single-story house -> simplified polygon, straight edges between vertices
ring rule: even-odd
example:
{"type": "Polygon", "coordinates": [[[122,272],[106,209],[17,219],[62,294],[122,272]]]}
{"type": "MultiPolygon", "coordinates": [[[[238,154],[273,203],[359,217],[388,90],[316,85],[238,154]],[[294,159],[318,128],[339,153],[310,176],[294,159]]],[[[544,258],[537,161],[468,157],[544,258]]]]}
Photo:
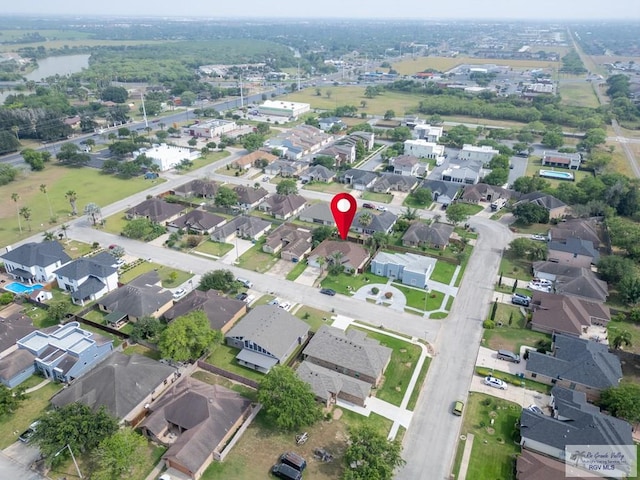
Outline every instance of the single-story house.
{"type": "Polygon", "coordinates": [[[515,204],[515,206],[521,203],[533,203],[546,209],[549,213],[549,219],[557,218],[561,218],[565,216],[567,212],[567,206],[565,203],[551,195],[541,192],[533,192],[522,195],[515,204]]]}
{"type": "Polygon", "coordinates": [[[592,242],[595,248],[599,248],[603,242],[601,241],[602,221],[598,218],[589,218],[587,219],[579,218],[577,219],[569,219],[550,228],[548,235],[549,241],[555,241],[564,242],[569,238],[578,238],[578,239],[592,242]]]}
{"type": "Polygon", "coordinates": [[[167,223],[167,227],[170,232],[176,232],[180,230],[201,235],[205,235],[211,233],[212,230],[223,225],[227,222],[227,219],[221,216],[209,213],[203,210],[195,209],[179,217],[172,221],[167,223]]]}
{"type": "Polygon", "coordinates": [[[300,174],[300,178],[302,182],[321,182],[328,183],[334,180],[336,173],[333,171],[322,165],[315,165],[311,166],[300,174]]]}
{"type": "Polygon", "coordinates": [[[605,327],[611,319],[609,308],[602,303],[582,300],[577,297],[560,295],[538,291],[534,291],[532,296],[531,307],[533,311],[531,322],[532,330],[548,333],[563,333],[569,335],[580,336],[585,333],[588,327],[596,325],[605,327]]]}
{"type": "Polygon", "coordinates": [[[573,237],[569,237],[564,242],[556,241],[552,241],[547,243],[548,251],[547,256],[548,260],[566,264],[577,267],[590,267],[591,264],[597,264],[599,260],[599,252],[594,248],[593,243],[587,240],[583,240],[573,237]]]}
{"type": "Polygon", "coordinates": [[[31,284],[42,282],[46,283],[52,281],[55,277],[55,270],[72,260],[64,251],[64,247],[56,241],[44,241],[39,243],[31,242],[21,245],[15,249],[7,246],[7,252],[0,256],[4,264],[6,272],[15,279],[21,282],[31,284]]]}
{"type": "Polygon", "coordinates": [[[371,384],[361,380],[313,363],[305,360],[298,367],[296,371],[297,376],[309,385],[314,393],[317,400],[321,402],[327,407],[336,403],[337,399],[343,400],[359,406],[365,406],[365,403],[371,393],[371,384]]]}
{"type": "Polygon", "coordinates": [[[84,376],[78,379],[52,397],[51,404],[56,407],[62,407],[75,402],[82,403],[96,410],[104,406],[109,413],[123,423],[135,426],[146,413],[145,406],[157,398],[179,378],[177,369],[168,365],[138,354],[129,355],[116,351],[109,356],[84,376]]]}
{"type": "Polygon", "coordinates": [[[444,206],[447,206],[453,202],[456,198],[460,189],[460,185],[440,180],[427,180],[429,179],[423,181],[421,185],[417,188],[422,188],[429,189],[432,193],[432,198],[435,202],[444,206]]]}
{"type": "Polygon", "coordinates": [[[534,277],[550,280],[554,283],[554,288],[556,293],[581,298],[588,301],[605,302],[609,294],[607,282],[599,279],[595,273],[589,268],[581,267],[575,267],[570,265],[548,261],[539,261],[533,263],[533,273],[534,277]]]}
{"type": "Polygon", "coordinates": [[[97,299],[118,288],[118,274],[115,257],[108,253],[102,252],[90,257],[82,257],[68,263],[55,271],[58,286],[62,291],[71,292],[71,299],[74,304],[82,305],[97,299]]]}
{"type": "Polygon", "coordinates": [[[504,188],[483,183],[479,183],[472,185],[465,185],[461,194],[459,197],[459,201],[466,203],[471,203],[476,204],[480,202],[492,202],[502,198],[508,200],[514,197],[515,192],[504,188]]]}
{"type": "Polygon", "coordinates": [[[197,310],[202,311],[206,314],[211,329],[216,330],[220,330],[224,335],[247,311],[247,304],[243,301],[223,296],[212,290],[205,291],[193,290],[164,312],[163,319],[169,323],[177,318],[197,310]]]}
{"type": "Polygon", "coordinates": [[[416,177],[392,173],[384,174],[379,177],[371,188],[374,192],[381,193],[388,193],[392,191],[409,192],[415,188],[419,181],[416,177]]]}
{"type": "Polygon", "coordinates": [[[379,251],[372,260],[370,268],[371,272],[377,275],[401,281],[404,284],[421,288],[426,288],[428,280],[435,266],[436,262],[435,258],[409,253],[395,253],[395,254],[379,251]]]}
{"type": "Polygon", "coordinates": [[[211,235],[211,240],[218,242],[228,243],[236,237],[248,239],[257,240],[264,236],[271,227],[271,223],[261,218],[243,215],[232,219],[222,226],[215,229],[211,235]]]}
{"type": "Polygon", "coordinates": [[[256,165],[256,162],[260,161],[264,161],[268,165],[276,161],[279,157],[268,152],[257,150],[246,155],[241,157],[233,162],[232,165],[239,169],[246,170],[256,165]]]}
{"type": "Polygon", "coordinates": [[[568,475],[572,480],[586,480],[593,477],[593,474],[587,472],[572,465],[566,464],[553,458],[533,452],[523,448],[521,454],[517,457],[516,464],[516,476],[517,480],[567,480],[568,475]]]}
{"type": "Polygon", "coordinates": [[[578,170],[580,167],[582,159],[582,155],[579,153],[570,153],[548,152],[544,151],[542,156],[541,165],[548,167],[553,167],[566,168],[574,170],[578,170]]]}
{"type": "Polygon", "coordinates": [[[296,216],[306,205],[306,199],[300,195],[296,194],[285,195],[277,194],[273,194],[265,199],[258,207],[259,210],[271,213],[276,219],[284,220],[296,216]]]}
{"type": "Polygon", "coordinates": [[[370,211],[361,211],[363,210],[357,212],[352,223],[351,230],[357,232],[371,235],[377,232],[381,232],[386,234],[390,233],[398,218],[397,216],[389,211],[385,211],[378,213],[374,213],[370,211]],[[367,218],[368,215],[370,221],[362,220],[367,218]]]}
{"type": "Polygon", "coordinates": [[[33,323],[32,319],[28,316],[23,314],[23,306],[14,303],[0,311],[0,359],[4,356],[5,352],[9,353],[8,350],[17,348],[16,343],[18,340],[37,330],[33,323]]]}
{"type": "Polygon", "coordinates": [[[182,197],[194,197],[211,199],[215,198],[220,185],[216,181],[201,179],[195,179],[174,188],[171,192],[174,195],[182,197]]]}
{"type": "Polygon", "coordinates": [[[372,187],[377,178],[377,174],[366,170],[350,169],[341,174],[340,179],[341,182],[350,185],[355,189],[364,191],[372,187]]]}
{"type": "Polygon", "coordinates": [[[280,257],[284,260],[295,262],[299,262],[311,251],[312,245],[312,234],[309,230],[303,229],[295,225],[284,223],[269,234],[263,247],[263,251],[272,254],[280,252],[280,257]]]}
{"type": "Polygon", "coordinates": [[[317,261],[320,258],[324,259],[324,266],[331,258],[331,261],[339,261],[344,267],[345,272],[350,273],[354,272],[361,273],[363,272],[366,264],[370,257],[368,251],[361,246],[350,242],[326,239],[317,246],[309,255],[308,262],[310,266],[319,267],[322,265],[317,261]]]}
{"type": "Polygon", "coordinates": [[[436,222],[430,225],[418,221],[411,224],[402,237],[403,246],[408,247],[419,247],[426,246],[434,248],[442,249],[446,248],[453,233],[454,229],[452,225],[436,222]]]}
{"type": "Polygon", "coordinates": [[[127,219],[146,218],[155,223],[162,224],[172,221],[181,215],[184,211],[186,207],[183,205],[176,203],[170,203],[157,198],[150,198],[133,207],[125,211],[127,219]]]}
{"type": "Polygon", "coordinates": [[[271,368],[278,364],[285,364],[292,354],[306,341],[309,331],[308,325],[288,312],[274,305],[261,305],[254,308],[225,334],[225,340],[227,345],[241,350],[235,358],[243,366],[267,374],[271,368]]]}
{"type": "Polygon", "coordinates": [[[295,177],[299,175],[303,168],[309,164],[302,162],[285,160],[277,160],[265,167],[265,173],[269,175],[279,175],[286,178],[295,177]]]}
{"type": "Polygon", "coordinates": [[[268,191],[261,187],[256,188],[254,187],[247,187],[238,185],[234,189],[234,190],[238,196],[238,204],[241,208],[246,209],[250,209],[255,207],[268,195],[268,191]]]}
{"type": "Polygon", "coordinates": [[[620,361],[617,356],[609,352],[607,345],[584,339],[562,334],[554,334],[551,355],[529,350],[529,358],[526,363],[526,377],[547,384],[556,385],[585,393],[590,401],[599,399],[601,391],[607,388],[618,386],[622,376],[622,371],[620,361]]]}
{"type": "Polygon", "coordinates": [[[302,211],[299,216],[299,220],[305,222],[328,226],[335,226],[335,222],[329,204],[325,203],[317,203],[309,206],[302,211]]]}

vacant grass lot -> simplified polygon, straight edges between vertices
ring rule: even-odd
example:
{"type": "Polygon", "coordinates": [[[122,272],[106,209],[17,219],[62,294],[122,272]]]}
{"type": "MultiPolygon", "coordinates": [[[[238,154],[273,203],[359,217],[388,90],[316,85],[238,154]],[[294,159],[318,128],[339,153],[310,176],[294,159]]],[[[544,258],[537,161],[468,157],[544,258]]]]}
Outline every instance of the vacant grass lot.
{"type": "Polygon", "coordinates": [[[455,272],[456,265],[447,262],[441,261],[437,261],[433,271],[430,277],[430,281],[431,280],[449,285],[452,280],[455,272]]]}
{"type": "Polygon", "coordinates": [[[500,321],[504,324],[500,327],[497,326],[493,329],[485,329],[483,334],[482,345],[495,350],[503,349],[515,352],[519,352],[522,345],[534,347],[538,341],[546,341],[550,340],[550,335],[533,331],[529,328],[525,328],[525,318],[516,307],[499,303],[496,315],[496,321],[500,321]],[[508,325],[509,317],[512,313],[512,324],[508,325]]]}
{"type": "Polygon", "coordinates": [[[124,179],[111,175],[105,175],[92,168],[69,168],[56,165],[54,159],[42,172],[25,172],[11,183],[0,187],[0,198],[7,200],[0,203],[0,245],[8,245],[39,232],[50,231],[58,232],[55,226],[63,223],[69,218],[71,207],[64,194],[69,191],[75,191],[77,195],[77,210],[81,216],[85,205],[92,202],[102,207],[115,201],[151,187],[153,183],[164,182],[163,178],[152,181],[141,178],[124,179]],[[23,233],[19,232],[16,208],[27,207],[31,209],[31,232],[28,224],[21,218],[23,233]],[[51,208],[57,220],[55,225],[49,223],[51,217],[48,204],[47,197],[51,203],[51,208]],[[17,193],[19,197],[18,202],[9,201],[13,193],[17,193]],[[40,191],[40,185],[46,185],[47,196],[40,191]]]}
{"type": "Polygon", "coordinates": [[[268,254],[262,251],[262,247],[265,241],[260,241],[250,248],[250,249],[240,256],[238,263],[239,267],[255,271],[260,273],[264,273],[270,269],[278,261],[278,257],[273,255],[268,254]]]}
{"type": "Polygon", "coordinates": [[[386,193],[379,193],[366,191],[362,193],[361,199],[369,201],[373,201],[381,203],[390,203],[393,199],[393,195],[386,193]]]}
{"type": "Polygon", "coordinates": [[[212,240],[207,240],[194,249],[196,252],[200,252],[219,257],[223,256],[235,247],[232,244],[216,242],[210,241],[212,240]]]}
{"type": "Polygon", "coordinates": [[[591,82],[582,81],[581,83],[575,82],[570,83],[564,82],[560,82],[559,87],[559,93],[562,99],[561,103],[572,106],[595,108],[599,107],[599,103],[591,82]]]}
{"type": "Polygon", "coordinates": [[[311,307],[306,306],[302,306],[296,311],[295,316],[304,321],[310,326],[311,331],[316,332],[322,325],[327,324],[331,324],[331,313],[311,307]]]}
{"type": "Polygon", "coordinates": [[[175,288],[193,277],[193,274],[151,262],[144,261],[131,269],[121,274],[119,280],[122,283],[129,283],[135,278],[154,269],[160,276],[162,287],[167,288],[175,288]],[[177,275],[176,280],[172,282],[171,276],[174,271],[177,275]]]}
{"type": "Polygon", "coordinates": [[[335,193],[346,192],[350,190],[346,184],[335,182],[326,183],[322,182],[311,182],[313,183],[308,183],[303,186],[303,189],[321,192],[330,193],[335,193]]]}
{"type": "Polygon", "coordinates": [[[324,288],[330,288],[339,293],[347,295],[351,295],[351,292],[355,292],[364,285],[376,283],[387,284],[388,278],[375,275],[371,273],[366,273],[358,275],[349,275],[345,273],[342,273],[338,275],[328,275],[322,280],[321,285],[324,288]]]}
{"type": "MultiPolygon", "coordinates": [[[[482,480],[509,480],[514,479],[514,455],[520,452],[519,442],[519,434],[515,425],[521,414],[521,407],[513,403],[484,394],[471,392],[465,407],[463,423],[460,434],[467,435],[473,432],[474,438],[467,475],[467,479],[482,480]]],[[[457,476],[459,465],[465,445],[465,441],[460,441],[454,471],[457,476]]]]}

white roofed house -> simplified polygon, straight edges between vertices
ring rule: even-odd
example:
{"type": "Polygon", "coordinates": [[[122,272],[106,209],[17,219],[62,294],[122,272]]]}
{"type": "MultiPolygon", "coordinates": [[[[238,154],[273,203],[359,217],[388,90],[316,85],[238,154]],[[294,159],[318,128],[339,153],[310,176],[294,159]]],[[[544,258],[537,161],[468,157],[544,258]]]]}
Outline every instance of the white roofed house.
{"type": "Polygon", "coordinates": [[[468,144],[464,144],[463,147],[458,156],[458,158],[465,160],[480,161],[478,162],[486,163],[490,162],[494,156],[499,155],[500,152],[492,147],[487,145],[480,146],[476,146],[468,144]]]}
{"type": "Polygon", "coordinates": [[[406,140],[404,143],[404,155],[412,155],[421,158],[437,159],[444,156],[444,145],[439,145],[433,142],[428,142],[421,139],[415,140],[406,140]]]}
{"type": "Polygon", "coordinates": [[[414,131],[416,134],[418,139],[422,139],[428,142],[437,143],[440,139],[443,134],[443,126],[434,126],[427,124],[419,124],[414,127],[414,131]]]}

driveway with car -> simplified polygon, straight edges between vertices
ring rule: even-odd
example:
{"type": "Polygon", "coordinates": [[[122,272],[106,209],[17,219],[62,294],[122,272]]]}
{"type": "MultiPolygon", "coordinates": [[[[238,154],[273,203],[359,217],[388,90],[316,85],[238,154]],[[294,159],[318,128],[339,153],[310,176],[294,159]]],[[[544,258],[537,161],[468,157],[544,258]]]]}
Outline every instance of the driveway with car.
{"type": "Polygon", "coordinates": [[[536,405],[544,410],[550,403],[550,396],[538,392],[514,385],[510,385],[507,389],[503,390],[489,386],[484,384],[484,377],[474,375],[471,382],[470,391],[482,393],[507,400],[515,403],[524,407],[531,405],[536,405]]]}
{"type": "Polygon", "coordinates": [[[518,363],[502,360],[497,358],[497,351],[489,349],[485,347],[480,347],[477,358],[476,365],[487,368],[512,374],[525,373],[526,360],[522,360],[518,363]]]}

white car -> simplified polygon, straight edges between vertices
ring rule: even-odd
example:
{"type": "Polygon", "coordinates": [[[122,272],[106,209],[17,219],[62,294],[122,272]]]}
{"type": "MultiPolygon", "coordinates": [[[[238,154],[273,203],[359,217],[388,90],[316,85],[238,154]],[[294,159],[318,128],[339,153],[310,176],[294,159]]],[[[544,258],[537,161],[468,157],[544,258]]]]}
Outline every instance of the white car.
{"type": "Polygon", "coordinates": [[[180,288],[173,293],[173,297],[174,299],[178,299],[185,295],[186,293],[185,289],[181,288],[180,288]]]}
{"type": "Polygon", "coordinates": [[[550,293],[552,291],[552,287],[551,286],[543,285],[536,283],[529,283],[527,287],[528,289],[550,293]]]}
{"type": "Polygon", "coordinates": [[[288,302],[283,302],[285,303],[281,303],[277,306],[280,306],[278,307],[286,311],[289,311],[291,307],[291,304],[288,302]]]}
{"type": "Polygon", "coordinates": [[[531,239],[539,241],[547,241],[547,237],[546,237],[543,235],[537,234],[533,234],[532,236],[531,234],[531,239]]]}
{"type": "Polygon", "coordinates": [[[529,406],[528,405],[527,409],[532,412],[535,413],[542,415],[544,415],[544,413],[542,409],[536,405],[533,404],[529,406]]]}
{"type": "Polygon", "coordinates": [[[379,205],[377,207],[376,205],[376,210],[381,211],[386,211],[387,209],[387,207],[379,205]]]}
{"type": "Polygon", "coordinates": [[[488,376],[486,378],[485,376],[483,383],[486,385],[503,390],[507,390],[507,385],[504,381],[494,377],[488,376]]]}

